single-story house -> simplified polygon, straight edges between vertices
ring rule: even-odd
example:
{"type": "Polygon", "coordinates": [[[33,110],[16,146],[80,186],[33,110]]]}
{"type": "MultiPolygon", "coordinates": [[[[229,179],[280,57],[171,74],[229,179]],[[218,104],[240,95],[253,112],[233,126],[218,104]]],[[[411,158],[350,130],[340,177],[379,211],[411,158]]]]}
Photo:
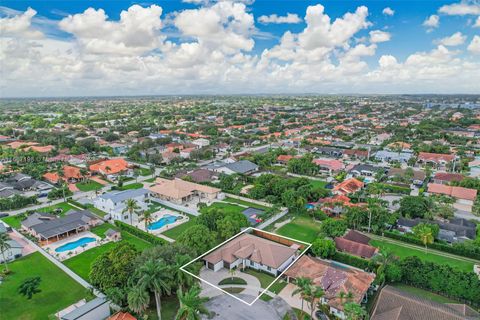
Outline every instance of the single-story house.
{"type": "Polygon", "coordinates": [[[189,172],[181,172],[175,175],[176,178],[184,179],[188,181],[189,180],[196,183],[210,182],[217,179],[219,174],[210,170],[206,169],[199,169],[189,172]]]}
{"type": "Polygon", "coordinates": [[[440,194],[450,196],[456,199],[456,201],[453,205],[455,209],[463,211],[471,212],[477,195],[477,190],[468,188],[454,186],[450,186],[441,184],[433,183],[428,183],[428,194],[440,194]]]}
{"type": "Polygon", "coordinates": [[[462,218],[454,218],[447,222],[433,221],[422,219],[417,218],[415,219],[399,218],[397,222],[397,226],[399,230],[409,233],[412,232],[413,227],[421,223],[426,223],[435,224],[439,225],[440,229],[437,239],[446,241],[450,243],[459,242],[466,240],[471,240],[475,239],[476,235],[476,224],[472,222],[462,218]]]}
{"type": "MultiPolygon", "coordinates": [[[[12,261],[22,256],[22,253],[24,246],[12,239],[7,235],[10,239],[11,240],[7,240],[9,247],[6,251],[1,254],[0,255],[0,263],[4,263],[6,259],[6,261],[12,261]]],[[[0,234],[9,232],[4,224],[0,222],[0,234]]]]}
{"type": "Polygon", "coordinates": [[[157,178],[154,184],[148,188],[152,196],[164,200],[170,201],[179,204],[183,204],[190,201],[196,197],[200,200],[212,201],[222,197],[221,189],[195,183],[178,179],[170,180],[161,178],[157,178]]]}
{"type": "Polygon", "coordinates": [[[367,301],[367,293],[375,277],[375,273],[368,273],[359,269],[344,265],[340,266],[336,264],[308,256],[304,255],[294,263],[285,273],[288,282],[303,277],[311,279],[314,285],[319,286],[324,290],[324,296],[320,299],[320,303],[329,306],[331,313],[341,319],[347,318],[343,312],[345,304],[339,293],[353,293],[352,302],[359,304],[367,301]]]}
{"type": "Polygon", "coordinates": [[[369,259],[378,253],[378,248],[369,245],[367,240],[365,241],[366,236],[364,236],[356,231],[350,230],[346,236],[342,237],[335,237],[334,242],[338,251],[345,252],[349,254],[363,258],[369,259]]]}
{"type": "Polygon", "coordinates": [[[347,179],[340,183],[335,186],[332,190],[333,194],[340,195],[346,195],[360,191],[365,185],[364,183],[354,178],[349,178],[351,179],[347,179]]]}
{"type": "Polygon", "coordinates": [[[84,320],[101,319],[105,319],[110,316],[110,302],[105,298],[98,297],[94,299],[84,303],[77,307],[73,308],[73,310],[65,314],[59,316],[59,320],[84,320]]]}
{"type": "Polygon", "coordinates": [[[379,292],[370,320],[410,320],[414,319],[433,320],[471,320],[480,318],[480,313],[464,304],[454,303],[440,303],[419,295],[415,295],[389,285],[387,285],[379,292]]]}
{"type": "Polygon", "coordinates": [[[429,164],[434,166],[435,167],[444,167],[449,163],[455,160],[455,155],[453,154],[441,154],[424,152],[420,152],[417,158],[417,163],[422,164],[429,164]]]}
{"type": "Polygon", "coordinates": [[[103,160],[99,161],[90,165],[89,168],[92,173],[96,173],[110,177],[114,178],[118,175],[124,174],[124,175],[128,174],[131,170],[130,171],[130,166],[127,161],[122,158],[116,158],[112,159],[103,160]]]}
{"type": "Polygon", "coordinates": [[[374,177],[377,172],[386,172],[385,168],[371,165],[367,164],[358,164],[354,166],[349,170],[349,174],[354,177],[374,177]]]}
{"type": "Polygon", "coordinates": [[[344,169],[346,167],[345,166],[342,161],[341,161],[334,159],[313,159],[313,163],[317,165],[319,167],[319,171],[322,172],[330,174],[338,172],[344,169]]]}
{"type": "Polygon", "coordinates": [[[398,152],[386,150],[381,150],[377,152],[376,152],[374,156],[376,160],[386,162],[396,162],[407,163],[413,156],[413,154],[409,152],[398,152]]]}
{"type": "Polygon", "coordinates": [[[106,193],[101,195],[94,199],[93,203],[94,207],[109,214],[109,217],[114,220],[118,220],[124,222],[128,222],[130,218],[128,213],[125,212],[127,200],[131,199],[135,200],[140,210],[147,210],[148,208],[149,191],[145,189],[142,188],[138,189],[133,189],[121,191],[115,191],[106,193]]]}
{"type": "Polygon", "coordinates": [[[458,173],[440,172],[436,172],[433,178],[433,182],[437,184],[449,184],[452,182],[458,182],[463,181],[464,177],[463,175],[458,173]]]}
{"type": "Polygon", "coordinates": [[[223,173],[224,173],[228,175],[235,174],[239,174],[248,175],[258,171],[259,167],[254,163],[250,161],[246,160],[242,160],[231,163],[228,163],[216,166],[210,169],[216,172],[223,173]]]}
{"type": "Polygon", "coordinates": [[[295,244],[289,246],[278,243],[252,234],[244,233],[217,249],[207,255],[203,258],[206,267],[216,272],[222,268],[231,269],[238,267],[242,269],[248,267],[257,270],[264,271],[276,276],[290,265],[295,259],[298,252],[299,246],[295,244]]]}
{"type": "Polygon", "coordinates": [[[408,173],[407,169],[395,168],[390,168],[387,173],[388,179],[391,181],[395,181],[396,178],[405,178],[408,176],[408,179],[415,185],[419,186],[423,185],[425,178],[426,180],[426,175],[424,171],[420,170],[412,169],[411,171],[412,175],[411,177],[407,175],[409,174],[408,173]]]}

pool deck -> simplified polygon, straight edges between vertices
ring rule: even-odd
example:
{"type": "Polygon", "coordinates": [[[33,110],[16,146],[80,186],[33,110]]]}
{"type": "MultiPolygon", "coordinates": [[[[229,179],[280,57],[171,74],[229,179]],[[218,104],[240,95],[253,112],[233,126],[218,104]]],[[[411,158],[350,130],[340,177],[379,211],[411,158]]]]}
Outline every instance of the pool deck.
{"type": "Polygon", "coordinates": [[[75,235],[47,245],[43,246],[43,249],[58,260],[61,261],[65,260],[92,248],[102,245],[110,241],[106,239],[102,239],[98,236],[89,231],[85,231],[75,235]],[[63,252],[57,252],[54,250],[68,243],[73,242],[80,239],[86,237],[94,238],[98,241],[88,243],[82,247],[82,245],[72,250],[68,250],[63,252]]]}
{"type": "MultiPolygon", "coordinates": [[[[179,225],[188,221],[189,221],[188,215],[173,211],[165,208],[161,208],[160,210],[154,213],[152,217],[153,222],[155,222],[162,218],[165,215],[177,216],[181,216],[184,218],[171,223],[166,225],[158,229],[152,230],[145,230],[145,225],[143,221],[137,222],[135,226],[143,231],[146,231],[150,233],[163,238],[167,238],[160,234],[163,232],[179,225]]],[[[169,237],[167,241],[174,242],[169,237]]]]}

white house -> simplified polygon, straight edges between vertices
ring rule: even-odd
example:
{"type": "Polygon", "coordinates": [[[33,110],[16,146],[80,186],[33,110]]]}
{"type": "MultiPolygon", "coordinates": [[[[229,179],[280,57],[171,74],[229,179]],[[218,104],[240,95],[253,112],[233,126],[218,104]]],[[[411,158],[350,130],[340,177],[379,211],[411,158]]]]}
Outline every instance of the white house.
{"type": "Polygon", "coordinates": [[[8,243],[10,247],[6,251],[1,254],[0,255],[0,263],[4,263],[6,259],[6,261],[12,261],[22,256],[22,254],[23,246],[16,241],[14,240],[8,240],[7,243],[8,243]]]}
{"type": "Polygon", "coordinates": [[[206,267],[216,272],[223,268],[230,269],[237,267],[243,269],[247,267],[266,272],[276,276],[284,270],[295,260],[300,245],[294,244],[288,246],[250,234],[244,233],[226,244],[210,253],[203,258],[206,267]]]}
{"type": "Polygon", "coordinates": [[[117,220],[128,223],[130,220],[129,214],[125,211],[127,200],[134,199],[137,203],[139,210],[148,210],[148,205],[147,201],[149,197],[149,191],[145,189],[141,188],[142,189],[136,189],[128,190],[117,192],[112,192],[106,193],[98,197],[93,201],[94,207],[107,213],[113,220],[117,220]]]}
{"type": "Polygon", "coordinates": [[[207,139],[203,138],[199,138],[200,139],[193,140],[192,143],[193,144],[197,145],[199,148],[205,147],[210,145],[210,141],[207,139]]]}

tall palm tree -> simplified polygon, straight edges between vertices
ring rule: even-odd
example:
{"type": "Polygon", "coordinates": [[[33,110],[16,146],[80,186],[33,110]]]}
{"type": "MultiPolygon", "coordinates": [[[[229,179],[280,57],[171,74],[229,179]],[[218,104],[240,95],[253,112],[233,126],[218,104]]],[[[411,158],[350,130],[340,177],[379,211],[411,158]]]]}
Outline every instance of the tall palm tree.
{"type": "Polygon", "coordinates": [[[310,291],[308,296],[308,300],[310,304],[310,318],[313,319],[314,308],[316,300],[320,299],[324,294],[324,292],[322,288],[318,286],[311,286],[310,291]]]}
{"type": "Polygon", "coordinates": [[[0,233],[0,252],[2,253],[2,257],[5,265],[5,270],[9,272],[7,260],[5,256],[5,254],[11,247],[11,246],[8,241],[10,241],[10,239],[6,233],[0,233]]]}
{"type": "Polygon", "coordinates": [[[292,296],[299,294],[300,294],[301,300],[301,309],[303,313],[303,307],[305,298],[309,291],[310,287],[311,285],[312,287],[312,280],[308,278],[303,277],[299,277],[296,281],[297,288],[292,292],[292,296]]]}
{"type": "Polygon", "coordinates": [[[127,298],[128,305],[131,310],[140,315],[147,309],[150,301],[150,297],[147,291],[142,288],[143,287],[138,286],[134,286],[128,293],[127,298]]]}
{"type": "Polygon", "coordinates": [[[155,298],[157,313],[158,320],[161,320],[161,295],[164,294],[170,295],[171,291],[171,286],[173,278],[172,271],[164,262],[163,260],[152,260],[154,259],[148,261],[143,265],[139,267],[137,272],[139,276],[138,285],[142,287],[143,289],[148,291],[153,292],[155,298]]]}
{"type": "Polygon", "coordinates": [[[417,228],[414,228],[414,234],[421,240],[425,247],[425,252],[427,252],[427,246],[428,244],[432,244],[434,242],[434,238],[432,230],[429,226],[428,226],[424,224],[422,225],[418,225],[417,228]]]}
{"type": "Polygon", "coordinates": [[[380,249],[380,253],[379,254],[374,256],[372,260],[380,265],[378,266],[377,271],[377,275],[381,280],[380,287],[384,286],[385,281],[385,277],[384,273],[387,266],[389,264],[394,261],[396,257],[395,256],[392,252],[392,251],[384,249],[380,249]]]}
{"type": "Polygon", "coordinates": [[[126,206],[124,210],[123,209],[123,213],[128,212],[129,214],[130,220],[130,224],[133,225],[132,217],[133,215],[139,208],[137,201],[134,199],[128,199],[126,202],[126,206]]]}
{"type": "Polygon", "coordinates": [[[145,226],[145,230],[148,234],[148,225],[154,220],[153,218],[153,214],[151,211],[147,210],[148,211],[143,211],[141,214],[140,221],[144,221],[145,226]]]}
{"type": "Polygon", "coordinates": [[[41,278],[37,276],[38,277],[28,278],[22,282],[18,289],[18,291],[20,294],[25,296],[30,300],[34,294],[41,292],[39,288],[40,282],[41,282],[41,278]]]}
{"type": "Polygon", "coordinates": [[[199,286],[195,286],[190,289],[184,294],[180,292],[177,294],[180,301],[180,307],[176,315],[175,320],[201,320],[200,314],[207,314],[209,313],[208,309],[203,305],[209,299],[204,297],[203,298],[199,296],[201,290],[199,286]]]}
{"type": "Polygon", "coordinates": [[[173,269],[174,271],[174,276],[175,282],[178,286],[178,291],[181,295],[182,294],[184,289],[190,287],[195,282],[195,278],[194,278],[185,272],[183,272],[180,268],[192,260],[189,256],[185,255],[177,255],[175,259],[175,265],[173,269]]]}

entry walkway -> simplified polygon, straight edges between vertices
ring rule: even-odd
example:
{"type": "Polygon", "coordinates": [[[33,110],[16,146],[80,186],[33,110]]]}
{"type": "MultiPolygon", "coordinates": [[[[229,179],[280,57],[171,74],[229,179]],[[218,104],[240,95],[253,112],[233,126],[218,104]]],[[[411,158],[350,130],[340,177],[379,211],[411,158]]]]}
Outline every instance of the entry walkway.
{"type": "MultiPolygon", "coordinates": [[[[263,291],[260,282],[257,278],[253,276],[237,270],[237,271],[233,276],[235,278],[240,278],[244,280],[248,284],[243,286],[245,289],[242,294],[254,296],[254,297],[258,296],[259,292],[263,291]]],[[[223,268],[216,272],[212,270],[206,268],[202,268],[200,272],[200,278],[210,283],[215,286],[219,286],[219,282],[225,279],[228,279],[232,277],[228,270],[223,268]]],[[[213,297],[224,293],[216,288],[213,287],[202,281],[202,296],[213,297]]],[[[224,287],[231,287],[231,285],[227,285],[224,287]]]]}

